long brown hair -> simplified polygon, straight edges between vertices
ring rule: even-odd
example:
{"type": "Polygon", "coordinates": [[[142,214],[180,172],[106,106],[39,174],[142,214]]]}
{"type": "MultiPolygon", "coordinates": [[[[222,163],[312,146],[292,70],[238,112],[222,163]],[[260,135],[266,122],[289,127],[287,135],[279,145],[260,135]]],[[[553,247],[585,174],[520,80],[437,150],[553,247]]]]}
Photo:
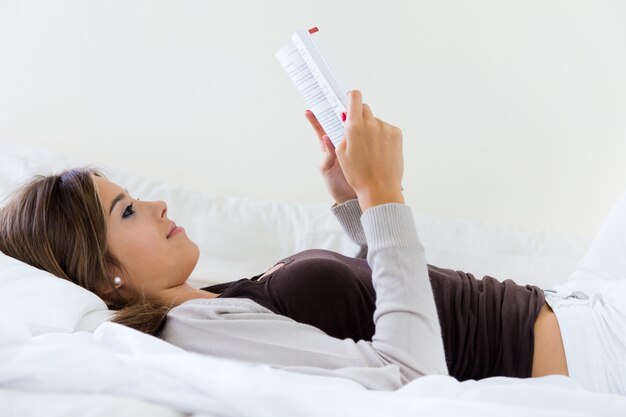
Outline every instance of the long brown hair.
{"type": "Polygon", "coordinates": [[[105,213],[92,175],[106,178],[102,171],[93,166],[64,170],[60,174],[46,176],[36,175],[15,190],[10,196],[8,203],[0,209],[0,252],[66,280],[73,282],[99,295],[115,313],[112,320],[153,335],[158,335],[164,324],[166,314],[173,306],[140,295],[130,300],[124,300],[117,291],[113,283],[112,270],[124,271],[123,266],[108,248],[106,240],[107,228],[105,213]],[[103,294],[113,294],[108,297],[103,294]]]}

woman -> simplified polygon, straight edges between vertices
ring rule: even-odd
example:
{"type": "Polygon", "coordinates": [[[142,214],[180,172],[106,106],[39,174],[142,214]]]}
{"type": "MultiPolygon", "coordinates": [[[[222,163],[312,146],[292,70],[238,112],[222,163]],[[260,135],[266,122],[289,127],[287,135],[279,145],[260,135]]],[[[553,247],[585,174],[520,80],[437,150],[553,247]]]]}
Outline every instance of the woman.
{"type": "Polygon", "coordinates": [[[427,265],[409,206],[405,206],[400,184],[403,172],[401,130],[374,117],[368,105],[362,103],[360,91],[351,91],[346,122],[346,135],[336,151],[310,112],[306,116],[316,129],[326,155],[321,168],[329,190],[337,202],[333,209],[352,238],[363,246],[362,258],[352,259],[327,251],[299,253],[247,281],[267,290],[266,283],[275,282],[276,293],[251,290],[246,280],[197,290],[186,283],[198,260],[199,248],[167,216],[166,203],[133,200],[127,192],[94,170],[72,170],[55,177],[39,177],[20,190],[0,214],[0,251],[80,285],[100,295],[114,309],[119,309],[115,321],[146,331],[189,350],[275,366],[287,370],[345,377],[373,389],[396,389],[420,375],[449,373],[461,379],[502,375],[526,377],[555,373],[568,374],[557,322],[538,288],[488,280],[484,283],[468,275],[427,265]],[[293,304],[294,299],[309,301],[308,311],[302,312],[301,302],[293,304]],[[307,277],[298,278],[298,270],[307,277]]]}

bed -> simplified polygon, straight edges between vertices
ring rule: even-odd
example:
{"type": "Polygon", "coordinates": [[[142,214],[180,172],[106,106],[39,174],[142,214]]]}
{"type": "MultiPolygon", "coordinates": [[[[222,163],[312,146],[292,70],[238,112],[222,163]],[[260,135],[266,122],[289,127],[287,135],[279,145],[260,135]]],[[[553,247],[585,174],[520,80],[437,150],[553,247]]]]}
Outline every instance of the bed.
{"type": "MultiPolygon", "coordinates": [[[[626,398],[618,395],[588,391],[569,377],[555,376],[532,379],[500,378],[460,382],[445,376],[425,376],[394,392],[372,392],[346,379],[306,375],[187,352],[160,340],[108,321],[110,314],[102,300],[88,292],[0,253],[0,416],[143,416],[367,416],[382,415],[405,416],[529,416],[626,416],[626,398]]],[[[326,204],[310,204],[216,196],[189,188],[170,184],[112,166],[99,165],[112,180],[128,189],[136,198],[167,200],[169,216],[186,229],[189,237],[199,245],[202,256],[189,282],[196,287],[252,276],[268,269],[277,260],[304,249],[323,248],[354,256],[359,248],[348,239],[326,204]]],[[[414,209],[417,228],[426,248],[427,262],[438,266],[545,287],[566,281],[591,243],[542,231],[528,232],[461,219],[427,216],[414,209]]],[[[0,203],[16,185],[35,174],[46,174],[91,163],[22,144],[6,142],[0,146],[0,203]]]]}

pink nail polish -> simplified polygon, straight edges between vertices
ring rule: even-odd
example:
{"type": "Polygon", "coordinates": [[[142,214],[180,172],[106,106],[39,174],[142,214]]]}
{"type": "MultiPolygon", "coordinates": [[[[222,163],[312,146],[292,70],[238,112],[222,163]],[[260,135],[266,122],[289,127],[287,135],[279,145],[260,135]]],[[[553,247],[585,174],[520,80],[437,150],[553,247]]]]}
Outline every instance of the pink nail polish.
{"type": "Polygon", "coordinates": [[[342,121],[345,122],[346,118],[347,117],[346,112],[342,112],[341,115],[342,121]]]}

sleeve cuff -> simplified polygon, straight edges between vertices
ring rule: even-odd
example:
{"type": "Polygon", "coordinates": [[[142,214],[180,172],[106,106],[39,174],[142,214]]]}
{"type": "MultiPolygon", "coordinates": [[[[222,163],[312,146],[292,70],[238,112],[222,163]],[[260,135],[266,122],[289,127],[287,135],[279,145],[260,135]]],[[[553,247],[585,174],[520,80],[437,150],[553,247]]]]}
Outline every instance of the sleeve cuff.
{"type": "Polygon", "coordinates": [[[358,199],[353,199],[334,206],[331,209],[333,213],[337,218],[350,238],[356,243],[360,245],[366,245],[366,238],[360,220],[362,213],[358,199]]]}
{"type": "Polygon", "coordinates": [[[388,203],[369,208],[361,217],[361,223],[363,227],[370,253],[380,249],[392,247],[414,247],[424,251],[424,247],[419,239],[416,228],[413,213],[410,207],[404,204],[398,203],[388,203]]]}

